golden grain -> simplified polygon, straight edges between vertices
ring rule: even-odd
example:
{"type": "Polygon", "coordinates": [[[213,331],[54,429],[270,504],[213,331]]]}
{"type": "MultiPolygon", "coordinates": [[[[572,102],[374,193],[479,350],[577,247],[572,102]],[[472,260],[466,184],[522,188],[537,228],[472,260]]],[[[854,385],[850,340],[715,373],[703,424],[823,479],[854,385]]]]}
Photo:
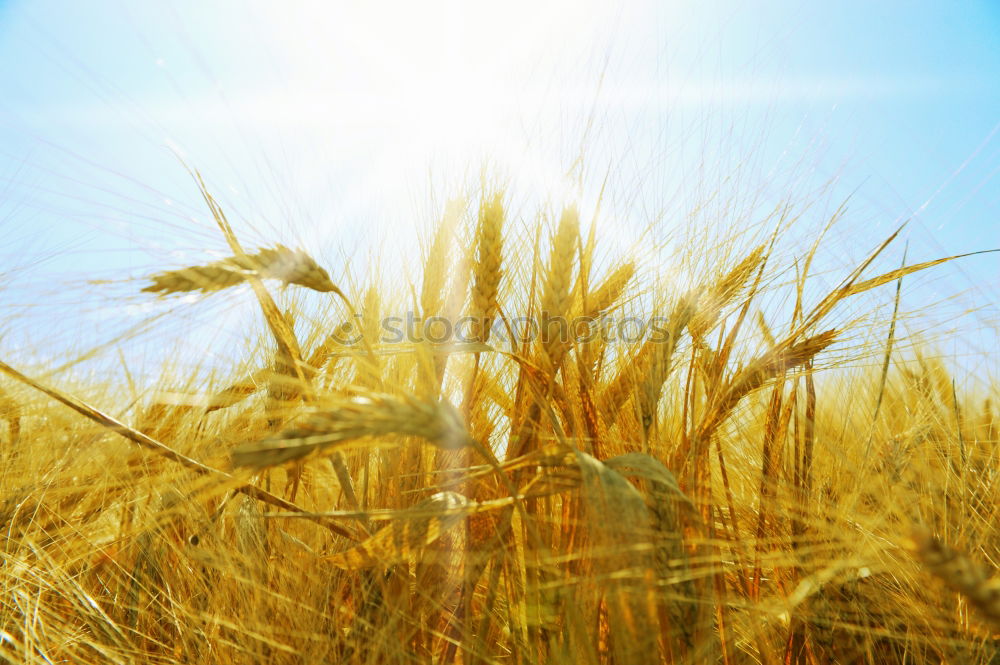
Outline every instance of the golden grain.
{"type": "Polygon", "coordinates": [[[339,445],[367,437],[382,437],[391,435],[419,437],[443,449],[458,449],[470,445],[470,439],[455,408],[445,402],[422,401],[407,395],[369,393],[364,396],[323,405],[324,409],[275,436],[260,442],[242,445],[233,451],[232,460],[236,467],[265,468],[319,453],[335,451],[339,445]]]}
{"type": "Polygon", "coordinates": [[[286,284],[295,284],[321,292],[341,293],[323,268],[303,250],[293,250],[279,244],[272,248],[263,248],[254,254],[230,257],[208,264],[159,273],[151,277],[152,284],[145,287],[141,291],[166,295],[198,291],[205,293],[221,290],[244,283],[249,275],[270,279],[276,279],[286,284]]]}
{"type": "Polygon", "coordinates": [[[724,234],[716,238],[718,256],[745,258],[707,273],[694,289],[671,291],[680,266],[713,266],[714,255],[680,246],[674,258],[605,255],[595,228],[582,240],[576,208],[564,208],[549,238],[519,216],[512,191],[484,192],[472,230],[460,229],[465,203],[450,202],[409,284],[376,278],[377,266],[361,266],[350,285],[361,298],[357,311],[307,253],[281,246],[244,253],[221,208],[196,175],[207,205],[232,250],[230,259],[155,275],[147,293],[208,293],[246,282],[259,301],[267,328],[243,331],[247,349],[277,348],[236,367],[202,367],[234,378],[213,394],[194,373],[189,382],[54,372],[43,383],[0,362],[0,370],[31,389],[0,393],[1,446],[0,658],[18,662],[343,662],[762,663],[773,664],[993,662],[1000,593],[994,573],[1000,501],[995,409],[986,393],[969,390],[932,354],[874,332],[836,311],[839,304],[944,259],[863,278],[885,242],[809,310],[803,304],[820,285],[804,265],[780,237],[749,251],[724,234]],[[474,342],[389,344],[378,339],[383,318],[408,309],[425,316],[477,316],[474,342]],[[562,336],[559,319],[621,313],[660,319],[659,337],[628,346],[599,338],[579,344],[562,336]],[[901,561],[898,533],[922,522],[966,545],[968,554],[918,530],[912,552],[925,569],[958,594],[939,594],[912,560],[901,561]],[[347,346],[344,311],[313,307],[313,297],[293,290],[272,298],[264,278],[334,294],[364,339],[361,350],[347,346]],[[545,324],[541,340],[488,338],[523,315],[545,324]],[[74,394],[109,406],[100,411],[74,394]]]}
{"type": "Polygon", "coordinates": [[[476,238],[477,255],[473,268],[472,301],[472,315],[477,321],[477,340],[484,342],[488,341],[490,325],[497,308],[499,287],[502,275],[504,210],[501,192],[488,199],[484,199],[480,207],[476,238]]]}

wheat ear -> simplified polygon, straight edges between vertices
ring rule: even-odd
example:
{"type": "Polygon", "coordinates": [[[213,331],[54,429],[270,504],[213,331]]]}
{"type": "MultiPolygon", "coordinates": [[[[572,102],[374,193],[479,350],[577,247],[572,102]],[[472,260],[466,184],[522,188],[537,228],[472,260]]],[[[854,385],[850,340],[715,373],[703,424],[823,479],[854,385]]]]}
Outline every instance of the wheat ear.
{"type": "Polygon", "coordinates": [[[667,320],[668,324],[664,339],[650,339],[646,343],[649,347],[649,362],[648,371],[640,375],[638,395],[642,425],[648,432],[653,420],[662,391],[663,386],[669,374],[674,353],[684,331],[693,319],[698,309],[698,292],[694,291],[681,297],[672,309],[667,320]]]}
{"type": "Polygon", "coordinates": [[[474,270],[472,293],[472,301],[473,315],[478,322],[478,340],[484,342],[488,341],[490,324],[497,309],[499,283],[502,276],[502,231],[504,220],[504,211],[501,194],[497,193],[480,207],[476,238],[477,254],[474,270]]]}
{"type": "Polygon", "coordinates": [[[272,438],[236,447],[232,454],[233,464],[238,467],[265,468],[324,452],[334,452],[350,442],[364,437],[396,435],[421,437],[439,448],[452,450],[472,445],[471,439],[466,431],[456,410],[446,402],[422,401],[414,397],[374,393],[333,404],[272,438]]]}
{"type": "Polygon", "coordinates": [[[232,256],[208,264],[159,273],[151,277],[152,284],[145,287],[141,291],[166,295],[199,291],[205,293],[221,290],[244,283],[249,275],[279,280],[287,284],[296,284],[316,291],[339,293],[339,289],[331,280],[328,273],[310,256],[302,250],[293,250],[281,244],[273,248],[262,248],[255,253],[241,256],[232,256]]]}
{"type": "Polygon", "coordinates": [[[587,297],[587,301],[581,309],[582,315],[586,318],[595,318],[606,312],[617,303],[628,284],[636,273],[635,263],[630,261],[619,266],[591,293],[587,297]]]}
{"type": "Polygon", "coordinates": [[[6,420],[8,424],[9,434],[9,443],[12,447],[18,443],[20,436],[21,410],[17,402],[4,391],[0,388],[0,420],[6,420]]]}
{"type": "Polygon", "coordinates": [[[455,229],[466,203],[459,198],[448,202],[436,229],[424,263],[420,299],[421,314],[425,317],[439,315],[443,311],[445,297],[444,293],[446,277],[448,273],[449,260],[452,250],[455,229]]]}
{"type": "Polygon", "coordinates": [[[756,248],[746,257],[713,284],[701,298],[696,312],[689,323],[691,333],[694,338],[701,339],[713,328],[719,319],[724,308],[734,301],[744,289],[751,277],[761,266],[767,257],[765,253],[766,246],[762,245],[756,248]]]}
{"type": "Polygon", "coordinates": [[[838,333],[833,329],[807,338],[800,342],[794,343],[788,340],[781,342],[764,354],[749,363],[733,377],[717,395],[698,429],[699,440],[705,441],[710,434],[720,425],[743,397],[763,386],[768,381],[786,371],[805,364],[834,342],[838,333]]]}
{"type": "Polygon", "coordinates": [[[568,327],[564,318],[568,312],[571,299],[571,288],[579,231],[579,215],[575,206],[567,206],[563,212],[552,245],[549,263],[545,276],[540,304],[542,318],[543,344],[543,352],[549,366],[550,375],[555,376],[567,348],[568,327]]]}
{"type": "Polygon", "coordinates": [[[968,600],[970,604],[976,607],[984,618],[1000,630],[1000,579],[993,571],[971,559],[967,554],[947,546],[926,531],[918,531],[914,536],[917,555],[928,570],[968,600]]]}

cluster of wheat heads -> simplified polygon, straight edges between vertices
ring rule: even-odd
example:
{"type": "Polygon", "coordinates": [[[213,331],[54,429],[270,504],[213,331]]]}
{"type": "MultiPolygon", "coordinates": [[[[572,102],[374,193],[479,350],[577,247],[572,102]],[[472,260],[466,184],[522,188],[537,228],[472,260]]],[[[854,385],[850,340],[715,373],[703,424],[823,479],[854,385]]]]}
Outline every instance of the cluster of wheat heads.
{"type": "Polygon", "coordinates": [[[401,290],[374,282],[341,291],[308,252],[285,248],[245,250],[204,184],[201,191],[233,254],[228,260],[156,274],[143,290],[160,297],[193,290],[215,299],[245,282],[260,306],[267,332],[258,364],[214,385],[159,386],[121,401],[122,385],[57,388],[2,363],[11,385],[0,396],[3,452],[0,590],[0,657],[15,662],[254,662],[879,663],[996,663],[996,581],[990,577],[1000,555],[997,417],[990,403],[959,394],[944,365],[922,355],[904,364],[892,319],[885,346],[860,345],[841,313],[855,298],[936,262],[871,275],[892,237],[818,298],[808,287],[817,243],[790,258],[778,251],[783,222],[748,246],[745,239],[714,238],[715,255],[680,245],[671,261],[698,276],[683,281],[642,255],[612,261],[601,250],[595,223],[571,205],[533,224],[510,211],[509,193],[496,189],[448,205],[423,254],[421,279],[401,290]],[[424,320],[472,317],[469,339],[440,341],[432,334],[390,345],[381,337],[383,317],[411,309],[424,320]],[[660,316],[659,337],[627,341],[591,334],[605,316],[660,316]],[[269,290],[270,279],[328,294],[329,303],[309,312],[269,290]],[[848,362],[853,354],[876,359],[877,372],[848,362]],[[575,336],[560,336],[566,320],[575,321],[575,336]]]}

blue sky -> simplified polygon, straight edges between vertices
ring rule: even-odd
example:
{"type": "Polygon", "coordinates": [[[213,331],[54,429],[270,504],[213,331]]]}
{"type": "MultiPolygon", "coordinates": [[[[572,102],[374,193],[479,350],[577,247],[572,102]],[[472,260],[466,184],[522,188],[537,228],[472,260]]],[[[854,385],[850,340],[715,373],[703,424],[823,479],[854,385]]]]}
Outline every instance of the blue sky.
{"type": "MultiPolygon", "coordinates": [[[[5,325],[10,339],[42,336],[64,346],[99,338],[114,298],[91,302],[86,278],[118,279],[225,250],[176,155],[202,171],[251,243],[280,241],[318,249],[335,274],[347,272],[376,243],[412,247],[417,225],[485,156],[537,197],[557,196],[590,117],[587,158],[595,178],[611,166],[616,195],[606,223],[609,241],[631,238],[660,209],[672,218],[734,171],[762,204],[825,192],[816,220],[851,195],[847,224],[834,250],[845,262],[858,257],[906,218],[913,261],[1000,246],[1000,3],[983,2],[632,2],[621,8],[599,1],[498,3],[170,2],[0,0],[0,214],[6,307],[21,318],[5,325]]],[[[997,316],[1000,255],[984,255],[949,266],[907,291],[907,304],[918,309],[954,292],[966,297],[935,311],[935,325],[948,326],[952,310],[985,305],[983,312],[960,319],[974,347],[996,353],[995,338],[982,332],[997,316]]]]}

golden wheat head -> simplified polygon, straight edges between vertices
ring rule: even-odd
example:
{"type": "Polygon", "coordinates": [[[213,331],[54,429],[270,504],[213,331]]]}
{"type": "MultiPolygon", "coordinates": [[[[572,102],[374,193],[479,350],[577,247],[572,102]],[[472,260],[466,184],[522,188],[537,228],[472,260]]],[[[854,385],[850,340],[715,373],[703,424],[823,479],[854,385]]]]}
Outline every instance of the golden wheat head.
{"type": "Polygon", "coordinates": [[[243,283],[249,275],[279,280],[286,284],[295,284],[321,292],[341,293],[339,289],[331,280],[326,270],[319,266],[317,262],[303,250],[294,250],[280,244],[272,248],[260,249],[257,253],[230,257],[207,264],[159,273],[151,276],[152,284],[145,286],[141,291],[164,295],[193,292],[207,293],[225,289],[243,283]]]}
{"type": "Polygon", "coordinates": [[[488,341],[490,322],[497,308],[499,285],[502,274],[503,231],[504,215],[502,195],[498,193],[488,200],[484,200],[480,208],[476,239],[477,252],[472,290],[472,303],[473,315],[480,323],[479,341],[488,341]]]}
{"type": "Polygon", "coordinates": [[[914,537],[917,547],[917,555],[927,569],[951,588],[966,598],[970,604],[977,608],[984,618],[1000,630],[1000,577],[983,565],[978,563],[961,551],[947,546],[938,539],[926,532],[917,532],[914,537]]]}
{"type": "Polygon", "coordinates": [[[453,450],[471,445],[471,440],[456,409],[445,401],[421,401],[414,397],[373,393],[329,404],[325,408],[274,437],[259,442],[242,445],[232,452],[232,464],[238,467],[265,468],[325,452],[331,453],[349,443],[366,437],[409,436],[421,438],[442,449],[453,450]]]}

